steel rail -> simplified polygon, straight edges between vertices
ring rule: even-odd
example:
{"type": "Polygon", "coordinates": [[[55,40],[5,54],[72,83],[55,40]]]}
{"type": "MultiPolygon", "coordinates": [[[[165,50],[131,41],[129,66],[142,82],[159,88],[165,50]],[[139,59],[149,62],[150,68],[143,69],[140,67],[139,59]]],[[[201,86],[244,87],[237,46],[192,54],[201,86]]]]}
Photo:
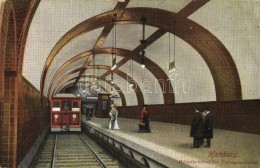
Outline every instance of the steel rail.
{"type": "Polygon", "coordinates": [[[57,144],[56,146],[57,140],[57,133],[55,136],[54,146],[52,154],[52,159],[51,168],[55,168],[56,152],[56,148],[57,144]]]}
{"type": "Polygon", "coordinates": [[[90,146],[86,141],[80,134],[79,136],[84,143],[90,150],[93,155],[96,159],[96,160],[100,165],[101,167],[106,168],[108,167],[106,165],[103,161],[98,155],[90,146]]]}

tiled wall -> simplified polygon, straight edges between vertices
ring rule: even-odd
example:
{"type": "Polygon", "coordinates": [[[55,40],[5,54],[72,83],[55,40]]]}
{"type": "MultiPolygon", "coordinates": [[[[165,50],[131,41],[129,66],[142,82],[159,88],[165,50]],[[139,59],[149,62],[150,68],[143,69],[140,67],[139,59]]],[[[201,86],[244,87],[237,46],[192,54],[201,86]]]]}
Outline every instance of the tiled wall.
{"type": "Polygon", "coordinates": [[[19,74],[18,76],[5,76],[5,82],[4,103],[2,103],[1,114],[2,119],[1,126],[1,158],[0,162],[1,166],[6,167],[16,167],[19,162],[21,161],[32,145],[38,137],[42,132],[45,127],[49,124],[49,119],[48,100],[44,98],[42,103],[41,101],[40,92],[36,89],[27,81],[19,74]]]}
{"type": "MultiPolygon", "coordinates": [[[[1,45],[0,50],[0,109],[2,112],[3,103],[4,85],[3,86],[4,82],[4,57],[3,57],[5,50],[3,46],[4,46],[5,42],[5,37],[4,39],[5,32],[7,28],[7,24],[3,22],[5,22],[7,21],[6,17],[4,17],[3,3],[0,3],[0,47],[1,45]],[[2,26],[3,25],[5,26],[2,26]]],[[[0,130],[2,130],[2,116],[0,113],[0,130]]],[[[0,131],[0,144],[2,144],[2,131],[0,131]]],[[[2,156],[2,151],[0,146],[0,162],[1,164],[2,156]]]]}
{"type": "Polygon", "coordinates": [[[18,120],[17,124],[18,126],[17,130],[18,140],[17,148],[18,158],[17,162],[19,163],[23,158],[38,137],[46,126],[47,125],[49,125],[49,119],[48,100],[44,99],[42,103],[41,102],[40,92],[35,88],[24,78],[22,78],[21,89],[21,94],[19,100],[19,107],[18,120]]]}
{"type": "Polygon", "coordinates": [[[17,156],[16,152],[17,138],[17,131],[16,127],[17,119],[17,108],[18,106],[19,105],[15,104],[17,96],[17,92],[15,89],[16,85],[15,81],[17,81],[15,77],[6,76],[4,86],[5,84],[4,100],[2,101],[4,101],[1,113],[2,119],[2,126],[1,130],[2,134],[1,140],[2,140],[1,144],[2,150],[2,158],[1,162],[3,167],[11,167],[11,165],[14,165],[17,156]]]}
{"type": "MultiPolygon", "coordinates": [[[[23,65],[18,63],[20,57],[18,45],[23,46],[25,45],[20,40],[26,38],[18,38],[21,34],[26,15],[20,15],[27,12],[19,9],[27,9],[27,5],[29,5],[31,1],[16,2],[8,0],[1,4],[0,13],[0,146],[0,167],[17,167],[19,162],[31,146],[34,141],[41,133],[44,126],[48,125],[48,112],[47,107],[48,103],[47,99],[43,100],[43,104],[41,101],[40,93],[27,81],[22,77],[18,67],[23,65]]],[[[28,20],[27,24],[30,24],[28,20]]]]}
{"type": "Polygon", "coordinates": [[[0,12],[1,16],[0,24],[1,22],[0,39],[0,84],[0,91],[1,89],[0,96],[1,109],[0,118],[1,118],[0,129],[1,134],[0,141],[1,146],[0,149],[0,166],[7,167],[14,167],[16,161],[17,155],[16,151],[17,139],[17,129],[16,125],[17,121],[17,109],[18,105],[15,103],[17,99],[18,93],[16,88],[17,84],[16,71],[15,73],[16,66],[15,55],[16,57],[15,50],[15,29],[14,25],[15,25],[13,17],[13,11],[11,10],[10,3],[6,2],[6,3],[1,4],[1,8],[0,12]]]}
{"type": "MultiPolygon", "coordinates": [[[[190,125],[192,120],[194,116],[194,108],[197,107],[203,108],[208,107],[212,111],[213,117],[213,121],[214,128],[243,132],[251,133],[256,134],[260,134],[260,116],[259,112],[260,106],[260,99],[256,100],[242,100],[238,101],[208,102],[190,103],[186,103],[170,105],[152,105],[148,106],[148,110],[151,116],[151,125],[153,121],[157,121],[173,123],[181,124],[190,125]]],[[[135,118],[135,119],[139,118],[139,111],[143,108],[136,106],[129,106],[125,107],[118,107],[119,117],[131,118],[135,118]]]]}

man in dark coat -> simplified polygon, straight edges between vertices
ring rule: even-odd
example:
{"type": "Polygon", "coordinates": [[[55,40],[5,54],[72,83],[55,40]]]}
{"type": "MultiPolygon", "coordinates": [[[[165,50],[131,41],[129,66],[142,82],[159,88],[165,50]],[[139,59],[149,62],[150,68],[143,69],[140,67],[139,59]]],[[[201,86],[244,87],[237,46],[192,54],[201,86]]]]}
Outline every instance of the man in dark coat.
{"type": "Polygon", "coordinates": [[[213,138],[213,119],[211,113],[207,107],[204,111],[205,120],[204,123],[204,138],[208,139],[207,140],[207,145],[204,147],[209,148],[210,148],[211,142],[211,138],[213,138]]]}
{"type": "Polygon", "coordinates": [[[89,108],[89,120],[93,119],[92,118],[93,113],[93,109],[92,104],[89,108]]]}
{"type": "Polygon", "coordinates": [[[203,117],[201,112],[196,108],[195,111],[195,115],[194,117],[191,125],[190,136],[193,137],[193,144],[192,148],[199,148],[200,146],[203,142],[203,117]]]}
{"type": "MultiPolygon", "coordinates": [[[[86,114],[86,105],[83,104],[82,107],[82,114],[86,114]]],[[[85,116],[87,117],[87,115],[85,116]]],[[[86,118],[86,119],[87,119],[88,118],[86,118]]]]}

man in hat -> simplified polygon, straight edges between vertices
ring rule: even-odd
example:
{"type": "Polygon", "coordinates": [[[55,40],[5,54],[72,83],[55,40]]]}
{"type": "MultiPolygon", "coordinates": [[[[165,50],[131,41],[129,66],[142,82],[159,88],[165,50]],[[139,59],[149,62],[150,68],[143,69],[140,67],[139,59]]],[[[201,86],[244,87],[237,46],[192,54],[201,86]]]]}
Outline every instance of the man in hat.
{"type": "Polygon", "coordinates": [[[208,108],[205,108],[204,112],[203,112],[205,117],[204,126],[204,138],[208,139],[207,140],[207,145],[204,147],[209,148],[210,148],[211,142],[212,137],[213,139],[213,119],[211,113],[208,108]]]}
{"type": "Polygon", "coordinates": [[[194,117],[191,125],[190,136],[193,137],[193,146],[190,148],[199,148],[200,146],[203,142],[204,133],[203,130],[203,116],[201,112],[200,112],[198,108],[195,108],[195,115],[194,117]]]}

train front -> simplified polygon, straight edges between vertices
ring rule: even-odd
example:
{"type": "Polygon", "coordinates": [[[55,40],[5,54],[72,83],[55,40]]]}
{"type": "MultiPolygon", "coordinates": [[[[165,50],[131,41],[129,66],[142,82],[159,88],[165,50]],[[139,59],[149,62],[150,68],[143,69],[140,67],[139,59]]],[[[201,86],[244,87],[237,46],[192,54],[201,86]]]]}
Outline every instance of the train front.
{"type": "Polygon", "coordinates": [[[51,105],[50,117],[51,132],[72,131],[81,131],[81,99],[71,94],[59,94],[54,97],[52,97],[50,107],[51,105]]]}

